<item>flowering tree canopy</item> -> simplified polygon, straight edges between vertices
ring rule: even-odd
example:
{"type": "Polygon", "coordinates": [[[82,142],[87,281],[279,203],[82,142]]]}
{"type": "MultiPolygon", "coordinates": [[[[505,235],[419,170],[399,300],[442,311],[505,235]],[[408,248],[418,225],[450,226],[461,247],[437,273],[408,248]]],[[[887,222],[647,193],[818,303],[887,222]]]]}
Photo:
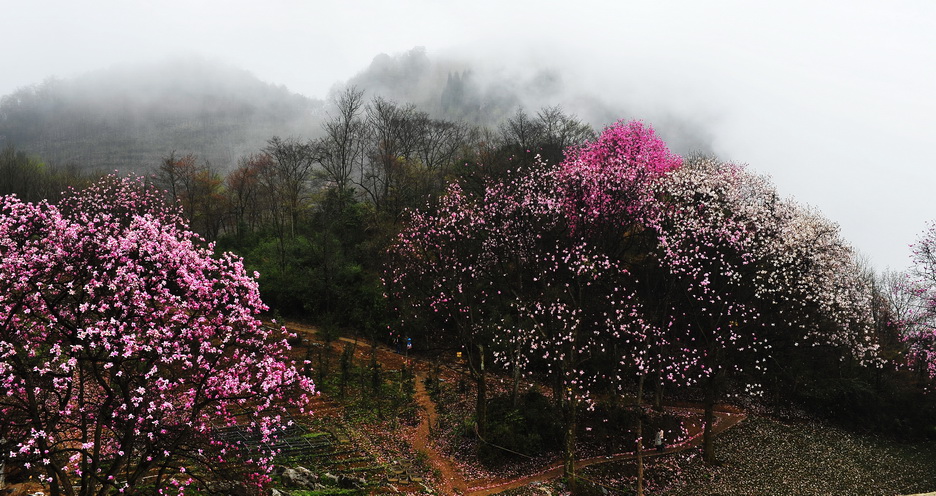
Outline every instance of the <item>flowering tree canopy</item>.
{"type": "Polygon", "coordinates": [[[610,126],[592,143],[567,151],[565,161],[554,166],[541,163],[486,185],[482,193],[469,194],[454,185],[436,210],[415,213],[392,251],[397,255],[393,281],[410,281],[396,286],[398,295],[406,295],[457,322],[494,326],[498,357],[510,366],[549,376],[565,415],[567,476],[575,469],[569,457],[574,448],[575,403],[596,396],[596,386],[619,383],[623,377],[655,376],[658,381],[704,385],[707,402],[706,456],[712,458],[711,431],[712,409],[726,377],[763,369],[775,340],[844,346],[859,354],[875,350],[870,335],[869,290],[856,267],[853,251],[839,238],[837,227],[806,209],[779,197],[770,182],[740,166],[711,159],[683,160],[669,151],[652,129],[637,121],[610,126]],[[412,292],[415,282],[432,289],[419,296],[412,292]]]}
{"type": "Polygon", "coordinates": [[[912,318],[914,325],[904,325],[905,331],[904,340],[908,344],[910,358],[926,371],[930,378],[936,378],[936,223],[933,223],[913,246],[912,257],[914,264],[910,281],[903,287],[914,296],[915,303],[912,318]]]}
{"type": "MultiPolygon", "coordinates": [[[[262,325],[256,315],[264,309],[254,278],[246,273],[240,259],[227,253],[214,257],[212,248],[187,229],[177,211],[161,203],[159,194],[135,180],[108,177],[86,190],[74,193],[59,205],[23,203],[13,196],[0,199],[0,430],[7,441],[8,459],[37,472],[49,483],[53,494],[106,494],[115,490],[139,493],[144,476],[149,487],[158,492],[192,482],[186,470],[207,471],[235,454],[216,434],[218,428],[245,423],[263,438],[272,436],[288,399],[301,408],[313,385],[298,374],[287,356],[288,347],[282,332],[262,325]]],[[[249,461],[262,483],[272,453],[254,453],[249,461]]]]}
{"type": "Polygon", "coordinates": [[[770,182],[738,165],[702,158],[690,161],[657,183],[657,197],[666,202],[647,225],[657,233],[658,277],[669,281],[668,306],[662,316],[671,347],[670,354],[683,355],[694,359],[676,361],[691,366],[686,369],[689,379],[704,380],[707,412],[705,455],[710,461],[714,455],[710,439],[711,410],[727,376],[763,371],[774,347],[806,344],[840,346],[860,357],[874,352],[870,311],[870,289],[858,268],[852,250],[842,240],[835,225],[795,203],[779,198],[770,182]]]}
{"type": "MultiPolygon", "coordinates": [[[[388,281],[393,293],[414,307],[427,307],[442,315],[477,342],[489,341],[496,344],[498,358],[517,372],[537,370],[546,374],[552,383],[565,418],[567,470],[573,470],[575,411],[579,399],[592,397],[595,385],[617,373],[595,373],[593,364],[615,338],[633,345],[621,347],[622,355],[613,360],[623,368],[644,367],[646,348],[636,345],[647,336],[631,286],[631,275],[621,261],[608,256],[603,247],[622,244],[621,236],[607,237],[608,231],[620,232],[626,223],[634,224],[649,201],[649,183],[680,162],[649,129],[636,122],[609,127],[596,142],[574,151],[558,168],[537,161],[532,168],[508,172],[502,180],[487,183],[481,192],[471,193],[453,185],[433,211],[415,212],[392,248],[393,260],[388,281]]],[[[479,397],[479,425],[484,411],[479,397]]]]}
{"type": "Polygon", "coordinates": [[[566,159],[560,165],[557,175],[558,187],[563,209],[571,225],[580,235],[590,231],[595,235],[609,230],[625,230],[635,222],[642,222],[648,211],[656,207],[656,203],[651,185],[666,173],[678,168],[683,160],[668,150],[663,140],[656,136],[652,128],[639,121],[620,122],[608,128],[593,142],[568,150],[566,159]]]}

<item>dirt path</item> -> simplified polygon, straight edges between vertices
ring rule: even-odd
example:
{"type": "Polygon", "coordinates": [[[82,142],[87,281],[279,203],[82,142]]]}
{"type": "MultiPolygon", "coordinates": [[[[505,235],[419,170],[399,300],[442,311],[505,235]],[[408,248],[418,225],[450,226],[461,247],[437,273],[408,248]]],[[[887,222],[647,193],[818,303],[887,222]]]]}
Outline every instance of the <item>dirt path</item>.
{"type": "MultiPolygon", "coordinates": [[[[562,476],[563,468],[561,462],[532,475],[510,480],[499,479],[474,481],[469,484],[455,467],[451,460],[443,456],[434,449],[429,441],[432,427],[437,424],[436,406],[425,389],[425,378],[430,365],[425,360],[410,358],[416,372],[415,383],[415,398],[421,409],[420,421],[414,440],[414,450],[426,452],[428,463],[442,474],[439,490],[444,494],[463,494],[473,496],[482,496],[491,495],[537,482],[545,482],[562,476]]],[[[714,434],[719,434],[743,421],[747,415],[736,411],[715,411],[716,419],[714,434]]],[[[700,445],[702,436],[701,428],[695,428],[689,438],[678,444],[669,447],[661,453],[648,451],[643,454],[648,458],[683,451],[700,445]]],[[[597,464],[634,459],[637,456],[633,452],[579,460],[575,464],[577,470],[597,464]]],[[[378,346],[378,359],[383,363],[403,364],[403,357],[385,346],[378,346]]],[[[289,329],[315,334],[314,328],[290,324],[289,329]]],[[[351,338],[341,337],[340,341],[353,344],[370,347],[369,343],[361,342],[351,338]]],[[[678,410],[691,412],[702,416],[703,410],[699,408],[687,407],[679,407],[678,410]]]]}
{"type": "MultiPolygon", "coordinates": [[[[412,365],[415,372],[415,399],[421,410],[420,421],[413,440],[413,447],[417,452],[421,451],[426,454],[428,463],[441,474],[440,487],[441,494],[463,494],[467,492],[468,484],[449,458],[442,456],[430,443],[431,429],[437,425],[438,419],[436,407],[425,387],[425,381],[430,364],[423,360],[404,357],[385,346],[379,345],[377,349],[378,360],[385,366],[396,368],[412,365]]],[[[338,337],[338,341],[356,346],[361,360],[365,359],[371,344],[348,337],[338,337]]],[[[288,326],[291,330],[309,334],[316,334],[317,330],[312,327],[289,323],[288,326]]]]}
{"type": "Polygon", "coordinates": [[[418,372],[416,376],[415,397],[418,403],[425,413],[421,418],[414,441],[414,450],[426,452],[429,463],[441,473],[441,485],[440,490],[445,494],[464,494],[467,490],[467,484],[464,478],[454,467],[450,459],[442,456],[433,448],[429,442],[432,428],[437,425],[437,416],[436,407],[425,388],[426,372],[418,372]]]}

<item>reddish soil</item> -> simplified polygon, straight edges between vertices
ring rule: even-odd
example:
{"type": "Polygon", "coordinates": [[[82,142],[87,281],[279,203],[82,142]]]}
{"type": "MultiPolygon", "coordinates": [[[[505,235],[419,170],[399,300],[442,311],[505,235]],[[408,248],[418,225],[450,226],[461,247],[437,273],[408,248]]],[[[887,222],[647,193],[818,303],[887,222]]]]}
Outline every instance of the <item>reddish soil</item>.
{"type": "Polygon", "coordinates": [[[415,449],[426,453],[430,464],[441,473],[441,485],[440,490],[445,494],[464,494],[467,489],[467,484],[462,474],[457,471],[450,460],[440,455],[437,451],[429,442],[433,425],[437,425],[436,405],[431,399],[425,388],[426,372],[419,371],[416,378],[415,398],[422,409],[423,413],[415,438],[415,449]]]}

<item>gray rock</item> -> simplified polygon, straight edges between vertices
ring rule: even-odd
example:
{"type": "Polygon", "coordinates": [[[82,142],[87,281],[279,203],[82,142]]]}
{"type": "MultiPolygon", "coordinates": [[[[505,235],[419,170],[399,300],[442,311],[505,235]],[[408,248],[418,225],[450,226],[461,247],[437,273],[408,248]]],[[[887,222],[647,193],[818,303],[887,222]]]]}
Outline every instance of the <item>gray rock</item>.
{"type": "Polygon", "coordinates": [[[308,489],[312,489],[313,485],[319,482],[319,479],[317,475],[305,467],[298,466],[294,467],[286,468],[281,475],[281,477],[283,484],[289,487],[296,487],[308,489]]]}
{"type": "Polygon", "coordinates": [[[339,478],[336,476],[326,471],[321,477],[322,482],[328,485],[339,485],[339,478]]]}

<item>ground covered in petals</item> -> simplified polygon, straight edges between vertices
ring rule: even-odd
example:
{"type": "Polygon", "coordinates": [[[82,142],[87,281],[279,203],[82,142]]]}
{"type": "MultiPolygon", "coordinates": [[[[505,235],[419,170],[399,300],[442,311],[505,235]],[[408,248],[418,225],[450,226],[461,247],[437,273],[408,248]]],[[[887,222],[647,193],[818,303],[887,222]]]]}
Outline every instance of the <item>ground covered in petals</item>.
{"type": "MultiPolygon", "coordinates": [[[[870,435],[857,434],[831,426],[813,422],[783,422],[763,417],[751,416],[748,420],[721,435],[716,443],[716,452],[721,464],[714,467],[703,464],[697,449],[649,460],[647,470],[648,494],[674,496],[706,494],[711,495],[751,495],[772,494],[795,495],[885,495],[918,493],[936,490],[936,442],[905,443],[870,435]]],[[[617,491],[633,487],[633,461],[587,468],[583,474],[585,478],[617,491]]]]}

